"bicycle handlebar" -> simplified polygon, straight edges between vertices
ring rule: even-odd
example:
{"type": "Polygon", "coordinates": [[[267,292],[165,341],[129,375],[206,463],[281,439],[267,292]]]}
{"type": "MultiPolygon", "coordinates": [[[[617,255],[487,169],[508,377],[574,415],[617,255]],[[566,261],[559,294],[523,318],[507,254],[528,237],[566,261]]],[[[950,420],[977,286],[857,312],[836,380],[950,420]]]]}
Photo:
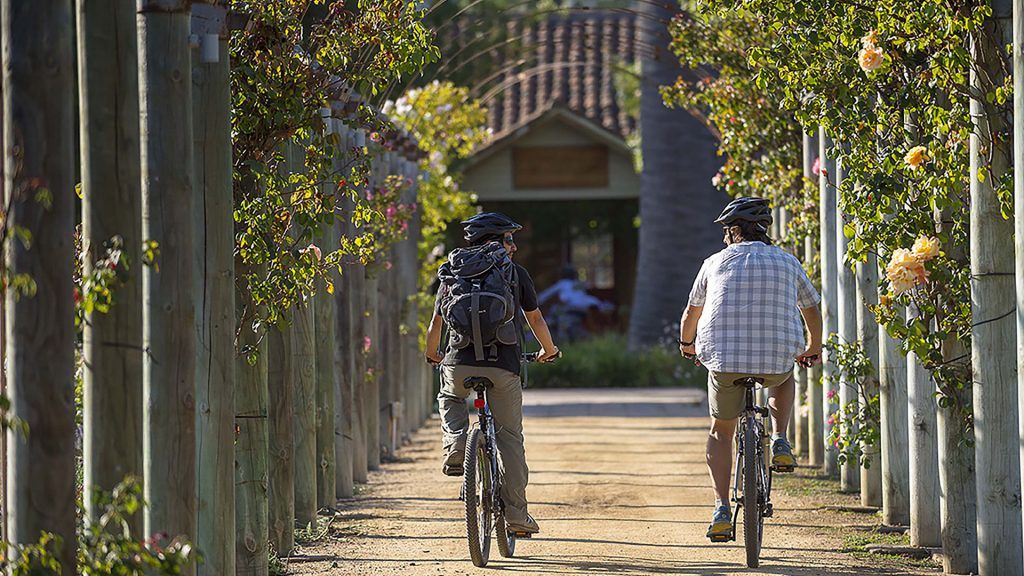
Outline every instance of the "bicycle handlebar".
{"type": "MultiPolygon", "coordinates": [[[[540,352],[529,352],[522,355],[523,360],[528,363],[537,362],[539,357],[540,352]]],[[[560,349],[556,354],[545,361],[545,363],[554,361],[554,359],[561,358],[562,354],[560,349]]]]}

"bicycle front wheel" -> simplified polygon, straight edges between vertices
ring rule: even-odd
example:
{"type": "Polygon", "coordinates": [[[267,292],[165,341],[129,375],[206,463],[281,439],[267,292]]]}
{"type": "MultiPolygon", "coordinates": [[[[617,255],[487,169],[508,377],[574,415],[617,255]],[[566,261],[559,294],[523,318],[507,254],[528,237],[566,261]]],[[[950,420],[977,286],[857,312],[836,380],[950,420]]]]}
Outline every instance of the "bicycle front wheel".
{"type": "Polygon", "coordinates": [[[490,482],[490,469],[481,431],[475,428],[468,438],[464,462],[464,489],[467,535],[471,559],[475,566],[484,567],[487,563],[489,554],[491,525],[490,482]]]}
{"type": "Polygon", "coordinates": [[[744,542],[748,567],[755,568],[759,566],[759,555],[762,541],[763,521],[761,506],[762,478],[758,464],[758,448],[761,440],[759,431],[753,419],[749,418],[744,421],[743,472],[743,500],[744,542]]]}

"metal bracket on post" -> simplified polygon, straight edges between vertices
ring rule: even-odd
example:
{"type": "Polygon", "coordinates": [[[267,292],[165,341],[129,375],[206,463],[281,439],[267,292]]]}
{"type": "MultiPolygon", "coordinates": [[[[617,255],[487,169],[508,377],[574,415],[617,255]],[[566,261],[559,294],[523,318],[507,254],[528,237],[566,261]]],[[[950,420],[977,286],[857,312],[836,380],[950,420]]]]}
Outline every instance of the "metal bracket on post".
{"type": "Polygon", "coordinates": [[[229,29],[228,24],[228,11],[226,7],[220,4],[212,4],[196,3],[192,5],[191,20],[191,37],[195,39],[194,44],[200,48],[200,62],[205,63],[214,63],[220,60],[219,48],[219,39],[227,37],[229,29]]]}

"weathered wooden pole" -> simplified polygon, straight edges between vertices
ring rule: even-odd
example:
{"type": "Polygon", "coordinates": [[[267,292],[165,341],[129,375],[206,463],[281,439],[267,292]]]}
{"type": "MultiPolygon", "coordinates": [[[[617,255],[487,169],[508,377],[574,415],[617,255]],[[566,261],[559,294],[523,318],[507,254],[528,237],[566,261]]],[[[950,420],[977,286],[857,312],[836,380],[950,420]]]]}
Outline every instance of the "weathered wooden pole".
{"type": "MultiPolygon", "coordinates": [[[[295,508],[295,475],[294,456],[295,452],[294,397],[296,391],[292,351],[294,332],[292,327],[282,323],[267,329],[267,379],[269,392],[268,507],[268,529],[270,544],[278,555],[289,555],[294,548],[295,508]]],[[[291,311],[294,322],[294,307],[291,311]]]]}
{"type": "MultiPolygon", "coordinates": [[[[822,421],[822,404],[819,396],[816,401],[812,401],[812,392],[816,390],[820,393],[820,377],[821,369],[820,364],[803,371],[802,377],[797,383],[798,388],[796,400],[798,409],[794,411],[799,424],[796,433],[796,446],[799,454],[805,456],[811,466],[820,466],[823,460],[824,440],[819,437],[812,439],[811,434],[815,426],[809,426],[809,422],[822,421]]],[[[817,136],[805,130],[803,136],[803,175],[806,180],[817,181],[817,177],[813,172],[813,164],[819,153],[819,148],[817,136]]],[[[809,235],[804,241],[804,262],[813,262],[818,256],[818,241],[809,235]]]]}
{"type": "MultiPolygon", "coordinates": [[[[347,265],[345,272],[349,277],[348,286],[349,290],[348,301],[351,321],[350,330],[350,346],[353,355],[351,364],[350,383],[352,390],[353,451],[352,455],[354,483],[363,483],[367,482],[371,448],[371,442],[375,442],[375,438],[371,438],[371,416],[370,412],[376,413],[376,398],[370,399],[372,383],[368,375],[370,368],[370,353],[372,349],[372,341],[366,340],[370,323],[367,305],[369,301],[367,274],[364,266],[355,263],[347,265]],[[367,409],[372,402],[374,407],[372,411],[367,409]]],[[[376,427],[376,419],[372,424],[376,427]]]]}
{"type": "MultiPolygon", "coordinates": [[[[399,421],[401,417],[401,400],[397,392],[398,367],[395,342],[397,330],[395,322],[397,315],[396,271],[393,266],[395,259],[396,248],[393,244],[387,249],[378,265],[379,291],[377,306],[378,351],[376,372],[379,376],[379,414],[380,443],[384,456],[395,457],[399,421]]],[[[375,164],[376,182],[382,186],[386,185],[387,178],[393,173],[394,152],[386,151],[380,153],[375,164]]]]}
{"type": "MultiPolygon", "coordinates": [[[[350,498],[354,493],[353,444],[354,440],[352,370],[354,352],[354,342],[351,337],[351,312],[348,300],[351,296],[350,274],[333,274],[336,286],[333,296],[336,310],[335,339],[335,455],[336,461],[335,470],[336,498],[350,498]]],[[[338,119],[332,119],[334,132],[339,138],[338,151],[333,160],[334,173],[341,175],[350,155],[348,151],[352,143],[351,131],[338,119]]],[[[347,235],[349,221],[348,198],[338,193],[336,215],[333,223],[335,241],[330,250],[338,249],[341,239],[347,235]]]]}
{"type": "MultiPolygon", "coordinates": [[[[107,313],[88,313],[84,327],[83,400],[84,503],[88,517],[97,518],[90,493],[93,486],[109,491],[128,476],[142,477],[142,253],[137,40],[135,3],[127,0],[77,0],[78,50],[83,227],[83,272],[90,276],[110,239],[119,238],[122,255],[118,267],[128,265],[124,283],[115,287],[115,304],[107,313]]],[[[134,514],[128,518],[133,534],[142,537],[142,514],[134,514]]]]}
{"type": "Polygon", "coordinates": [[[1007,66],[1005,46],[1012,42],[1012,1],[993,0],[993,14],[971,38],[972,55],[970,112],[974,127],[970,141],[970,242],[972,321],[972,357],[976,468],[981,476],[977,483],[978,568],[981,575],[1022,574],[1020,456],[1017,407],[1016,326],[1013,316],[1015,307],[1013,245],[1006,240],[1014,234],[1014,224],[1001,217],[1001,201],[995,192],[995,186],[1011,168],[1012,153],[1009,139],[1003,136],[1008,130],[1006,112],[984,98],[1002,84],[1007,66]]]}
{"type": "MultiPolygon", "coordinates": [[[[326,282],[320,282],[313,300],[315,327],[315,362],[316,488],[316,508],[335,509],[336,498],[335,403],[337,384],[335,375],[336,355],[336,307],[333,294],[328,292],[326,282]]],[[[336,243],[334,220],[321,226],[318,241],[324,254],[334,250],[336,243]]],[[[336,187],[333,183],[328,182],[323,185],[325,194],[331,194],[336,187]]],[[[333,119],[326,117],[325,122],[328,133],[333,132],[333,119]]],[[[328,277],[333,289],[337,279],[332,271],[328,277]]]]}
{"type": "Polygon", "coordinates": [[[318,475],[317,456],[316,402],[317,392],[316,374],[315,311],[312,296],[298,304],[294,312],[291,329],[292,338],[291,355],[291,365],[294,382],[294,466],[295,520],[302,527],[314,521],[317,513],[317,479],[318,475]]]}
{"type": "MultiPolygon", "coordinates": [[[[937,417],[941,519],[942,560],[945,573],[972,574],[977,572],[976,483],[974,437],[973,429],[967,425],[967,416],[973,409],[970,360],[967,346],[952,333],[941,345],[943,363],[953,372],[943,389],[944,401],[939,402],[937,417]]],[[[949,237],[954,221],[954,214],[961,214],[966,208],[957,196],[951,196],[949,205],[934,214],[938,231],[949,237]]],[[[958,243],[948,243],[943,249],[947,257],[956,262],[967,262],[967,247],[958,243]]],[[[939,322],[950,311],[944,306],[938,309],[939,322]]]]}
{"type": "MultiPolygon", "coordinates": [[[[838,301],[837,294],[838,284],[836,216],[836,189],[835,184],[836,168],[834,159],[830,158],[832,143],[824,128],[820,128],[819,138],[820,234],[820,245],[821,285],[824,340],[828,340],[838,329],[838,301]]],[[[822,405],[822,418],[809,424],[817,429],[810,433],[811,438],[818,438],[823,446],[823,472],[829,476],[838,476],[838,451],[827,441],[833,425],[829,422],[835,412],[828,393],[838,391],[838,368],[827,350],[824,354],[823,374],[820,387],[810,386],[819,392],[811,398],[822,405]]]]}
{"type": "MultiPolygon", "coordinates": [[[[382,416],[381,411],[382,385],[381,373],[382,353],[382,341],[380,330],[382,311],[380,303],[380,291],[382,282],[379,271],[381,267],[378,263],[373,270],[366,268],[366,278],[364,292],[363,313],[365,322],[362,336],[364,347],[366,363],[363,395],[368,469],[373,470],[380,468],[382,443],[387,439],[381,428],[382,416]]],[[[373,164],[369,178],[369,186],[371,190],[382,183],[382,154],[377,145],[370,152],[373,164]]]]}
{"type": "MultiPolygon", "coordinates": [[[[858,339],[871,365],[871,371],[861,384],[861,391],[858,395],[858,401],[861,411],[866,410],[869,400],[878,396],[879,329],[874,314],[867,308],[878,304],[878,272],[877,257],[872,253],[865,262],[858,262],[856,266],[857,296],[857,329],[858,339]]],[[[867,467],[861,467],[860,474],[861,505],[882,507],[881,459],[880,446],[862,444],[861,449],[865,459],[870,463],[867,467]]]]}
{"type": "MultiPolygon", "coordinates": [[[[883,524],[897,526],[909,525],[909,467],[907,459],[908,440],[907,389],[906,383],[907,371],[906,358],[900,350],[900,343],[883,331],[879,331],[879,376],[882,488],[883,524]]],[[[896,312],[902,315],[904,311],[901,305],[896,312]]],[[[883,254],[887,259],[889,254],[883,254]]]]}
{"type": "Polygon", "coordinates": [[[35,543],[43,531],[54,533],[65,540],[58,559],[65,573],[75,574],[76,556],[74,357],[75,334],[72,283],[74,208],[74,174],[73,111],[74,71],[72,56],[72,18],[70,2],[56,1],[3,0],[0,6],[2,16],[3,66],[4,189],[6,194],[7,230],[18,227],[31,234],[31,246],[12,236],[4,246],[8,276],[27,275],[35,282],[36,293],[20,295],[16,289],[7,290],[5,338],[8,344],[7,373],[11,406],[9,415],[23,420],[29,427],[27,435],[15,430],[7,430],[8,464],[7,471],[8,541],[17,544],[35,543]]]}
{"type": "Polygon", "coordinates": [[[418,377],[422,353],[419,349],[418,309],[414,297],[417,291],[417,280],[419,273],[418,248],[420,211],[416,202],[418,190],[417,165],[414,157],[402,160],[402,175],[407,179],[408,187],[405,192],[404,201],[408,204],[417,206],[407,225],[407,238],[401,243],[402,257],[401,277],[402,289],[402,322],[406,329],[402,337],[403,355],[403,370],[402,381],[407,407],[405,411],[406,417],[405,431],[410,434],[421,426],[425,418],[423,411],[423,397],[418,377]]]}
{"type": "MultiPolygon", "coordinates": [[[[239,324],[235,379],[235,423],[237,438],[235,446],[235,562],[237,576],[266,576],[268,572],[268,465],[269,431],[268,412],[269,401],[268,378],[268,341],[276,330],[272,328],[263,333],[254,331],[254,321],[263,314],[263,308],[253,302],[248,290],[242,289],[236,300],[236,311],[239,324]]],[[[265,265],[252,269],[236,258],[236,271],[239,284],[243,284],[249,272],[259,276],[266,275],[265,265]]]]}
{"type": "Polygon", "coordinates": [[[144,422],[145,530],[147,534],[162,532],[196,540],[196,442],[195,438],[196,362],[195,298],[193,280],[193,182],[193,154],[190,34],[190,0],[139,0],[140,107],[141,119],[143,240],[155,242],[159,250],[155,266],[148,266],[144,275],[144,422]]]}
{"type": "MultiPolygon", "coordinates": [[[[1012,69],[1014,85],[1013,117],[1017,119],[1013,124],[1014,153],[1013,157],[1014,175],[1014,207],[1015,269],[1017,344],[1017,363],[1018,415],[1024,414],[1024,393],[1020,392],[1024,384],[1020,381],[1024,373],[1024,340],[1024,120],[1024,52],[1024,0],[1013,0],[1012,15],[1013,40],[1012,61],[1012,69]]],[[[1024,422],[1020,422],[1020,449],[1021,477],[1024,481],[1024,422]]]]}
{"type": "MultiPolygon", "coordinates": [[[[841,160],[835,163],[836,202],[835,213],[836,218],[834,231],[836,246],[837,287],[836,296],[837,303],[836,316],[838,343],[845,345],[856,344],[858,333],[858,305],[856,277],[853,269],[846,257],[851,238],[847,236],[845,228],[846,220],[843,214],[841,196],[839,192],[846,179],[844,166],[841,160]]],[[[838,382],[831,388],[835,393],[834,399],[838,399],[837,415],[841,414],[845,407],[858,405],[858,381],[836,370],[838,382]]],[[[860,473],[858,462],[854,459],[847,459],[840,467],[840,487],[842,491],[851,493],[859,491],[860,473]]],[[[855,423],[848,423],[850,433],[856,433],[857,427],[855,423]]]]}
{"type": "Polygon", "coordinates": [[[199,364],[197,374],[198,417],[197,422],[198,510],[197,544],[205,558],[196,571],[200,574],[218,575],[235,573],[235,372],[235,299],[234,248],[233,213],[230,72],[227,40],[226,5],[197,5],[193,6],[192,27],[200,42],[193,65],[193,109],[196,182],[196,280],[201,301],[197,307],[199,322],[199,364]]]}
{"type": "MultiPolygon", "coordinates": [[[[907,372],[910,436],[909,452],[910,522],[910,538],[912,546],[940,547],[941,540],[940,495],[935,390],[929,374],[912,350],[907,356],[907,372]]],[[[916,307],[908,307],[907,318],[910,322],[917,317],[916,307]]]]}

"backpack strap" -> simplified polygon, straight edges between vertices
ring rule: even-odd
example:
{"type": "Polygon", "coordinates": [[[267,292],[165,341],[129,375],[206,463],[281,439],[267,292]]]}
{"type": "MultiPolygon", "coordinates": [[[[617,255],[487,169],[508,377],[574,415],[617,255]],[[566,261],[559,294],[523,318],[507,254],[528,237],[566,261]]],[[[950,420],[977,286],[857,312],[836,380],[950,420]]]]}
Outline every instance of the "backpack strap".
{"type": "Polygon", "coordinates": [[[478,362],[484,360],[484,351],[482,341],[482,336],[479,313],[480,307],[479,303],[480,299],[480,295],[478,290],[474,289],[471,296],[471,305],[470,309],[471,313],[472,337],[475,357],[478,362]]]}

